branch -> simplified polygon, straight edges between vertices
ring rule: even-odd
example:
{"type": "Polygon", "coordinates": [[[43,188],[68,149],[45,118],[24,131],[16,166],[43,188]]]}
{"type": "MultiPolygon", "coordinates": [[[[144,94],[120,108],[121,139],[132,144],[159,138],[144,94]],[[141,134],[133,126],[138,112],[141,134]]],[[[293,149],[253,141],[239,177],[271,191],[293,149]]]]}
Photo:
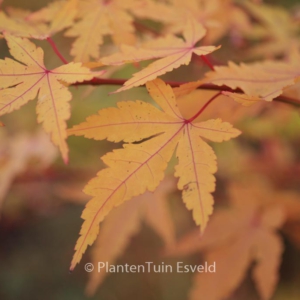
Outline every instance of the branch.
{"type": "MultiPolygon", "coordinates": [[[[82,85],[94,85],[98,86],[105,85],[122,85],[128,80],[126,79],[115,79],[97,78],[93,78],[93,79],[89,81],[85,81],[77,83],[71,84],[75,86],[82,85]]],[[[245,93],[240,89],[232,89],[226,86],[219,86],[212,84],[203,84],[199,86],[198,85],[197,89],[206,90],[213,90],[223,92],[221,91],[226,91],[238,93],[245,93]]],[[[273,101],[281,102],[295,106],[299,106],[300,108],[300,99],[297,99],[281,95],[273,99],[273,101]]],[[[166,81],[164,82],[172,87],[178,87],[181,85],[188,83],[189,82],[173,81],[166,81]]]]}

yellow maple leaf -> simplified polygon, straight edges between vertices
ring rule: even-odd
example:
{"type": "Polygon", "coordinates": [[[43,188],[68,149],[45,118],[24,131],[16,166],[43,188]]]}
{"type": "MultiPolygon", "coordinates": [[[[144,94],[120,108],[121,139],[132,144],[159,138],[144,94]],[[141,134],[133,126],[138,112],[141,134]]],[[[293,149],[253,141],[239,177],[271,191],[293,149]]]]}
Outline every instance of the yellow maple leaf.
{"type": "Polygon", "coordinates": [[[168,3],[150,0],[137,0],[134,7],[131,11],[137,18],[142,19],[149,19],[155,21],[167,23],[169,23],[174,20],[176,16],[175,15],[174,7],[173,7],[168,3]]]}
{"type": "MultiPolygon", "coordinates": [[[[105,262],[109,265],[113,264],[122,253],[128,245],[131,237],[139,231],[143,220],[148,223],[163,240],[167,247],[172,247],[175,242],[175,231],[169,209],[167,203],[167,196],[175,187],[175,182],[169,178],[165,178],[161,183],[154,193],[147,192],[142,195],[137,197],[115,209],[107,218],[103,223],[100,233],[92,250],[92,257],[91,262],[96,266],[100,261],[105,262]]],[[[87,286],[86,291],[89,296],[94,295],[96,289],[103,281],[107,274],[104,268],[99,272],[91,272],[87,286]]]]}
{"type": "Polygon", "coordinates": [[[189,82],[181,85],[178,87],[174,88],[174,92],[177,98],[179,98],[189,94],[195,90],[200,86],[204,84],[208,83],[208,81],[204,79],[200,80],[198,80],[193,82],[189,82]]]}
{"type": "Polygon", "coordinates": [[[38,122],[43,124],[44,131],[51,134],[52,142],[58,146],[65,162],[67,162],[68,156],[68,148],[65,140],[67,135],[66,130],[66,121],[70,116],[70,107],[69,102],[72,96],[63,82],[68,83],[80,82],[91,79],[95,76],[90,70],[81,66],[81,63],[72,63],[61,66],[52,70],[48,70],[44,65],[43,58],[43,50],[37,47],[27,39],[4,34],[9,47],[11,55],[19,62],[13,60],[9,58],[0,61],[0,75],[1,79],[0,84],[0,116],[9,113],[19,108],[38,95],[37,110],[38,122]]]}
{"type": "Polygon", "coordinates": [[[278,96],[282,94],[284,88],[295,85],[300,75],[299,67],[300,69],[299,61],[283,62],[285,61],[266,61],[246,64],[242,63],[239,65],[229,61],[228,66],[215,66],[213,71],[211,71],[205,74],[205,78],[194,82],[190,82],[182,85],[178,88],[176,88],[176,94],[182,96],[194,90],[198,87],[205,83],[211,83],[220,86],[226,85],[232,89],[240,88],[245,94],[243,96],[244,100],[239,96],[233,93],[230,94],[225,92],[224,94],[230,96],[235,100],[245,105],[247,100],[248,105],[253,101],[260,100],[271,101],[278,96]]]}
{"type": "Polygon", "coordinates": [[[98,115],[90,116],[86,122],[75,126],[69,130],[70,134],[79,136],[81,135],[99,140],[106,139],[116,142],[123,141],[127,142],[122,149],[118,149],[102,157],[103,162],[109,167],[100,171],[95,178],[90,181],[83,191],[93,197],[86,207],[82,215],[84,222],[75,249],[75,253],[71,265],[71,271],[80,260],[87,247],[95,241],[99,231],[99,224],[112,209],[135,196],[142,194],[147,190],[154,191],[164,176],[165,169],[177,145],[176,154],[179,160],[176,170],[175,176],[179,177],[178,188],[183,191],[183,200],[186,204],[187,208],[193,211],[193,218],[203,231],[212,212],[213,198],[211,194],[215,188],[215,179],[213,175],[217,169],[215,154],[211,147],[202,138],[217,142],[228,140],[239,135],[241,131],[232,128],[231,124],[223,122],[219,119],[202,122],[193,122],[197,116],[187,120],[183,118],[177,106],[172,88],[159,79],[147,83],[147,88],[152,98],[160,107],[162,111],[147,103],[140,101],[118,102],[118,108],[111,108],[100,110],[98,115]],[[137,144],[132,143],[144,139],[148,140],[137,144]]]}
{"type": "Polygon", "coordinates": [[[246,95],[250,96],[259,97],[267,101],[270,101],[283,93],[283,88],[294,85],[296,80],[300,75],[299,64],[294,64],[278,61],[265,61],[263,62],[246,64],[242,63],[239,65],[234,64],[233,62],[229,62],[228,66],[221,66],[215,67],[215,72],[208,72],[206,75],[206,81],[220,86],[225,85],[233,89],[238,88],[242,89],[246,95]]]}
{"type": "Polygon", "coordinates": [[[206,34],[206,31],[202,25],[192,19],[187,22],[183,32],[183,34],[185,41],[172,35],[169,35],[163,38],[159,38],[146,43],[140,50],[133,47],[123,46],[123,51],[101,59],[101,62],[106,65],[118,65],[130,62],[137,62],[142,60],[146,60],[160,58],[160,59],[152,63],[142,70],[134,74],[133,77],[125,82],[123,87],[119,88],[116,92],[123,91],[144,84],[148,81],[152,80],[165,73],[177,68],[182,65],[189,65],[193,53],[197,55],[206,55],[218,49],[220,47],[210,46],[205,46],[195,47],[196,43],[206,34]]]}
{"type": "Polygon", "coordinates": [[[287,215],[285,203],[295,199],[294,195],[275,192],[267,186],[260,184],[253,185],[245,184],[231,184],[229,191],[230,198],[232,206],[228,209],[220,209],[215,212],[204,234],[200,240],[198,231],[193,231],[180,240],[178,244],[169,249],[167,255],[186,255],[199,251],[203,252],[205,262],[209,265],[216,264],[216,272],[197,274],[194,278],[194,283],[189,300],[198,299],[200,295],[206,299],[220,300],[228,297],[239,285],[252,262],[256,262],[252,270],[252,276],[257,289],[262,299],[270,299],[278,281],[278,271],[283,250],[283,243],[276,231],[283,225],[287,215]],[[218,289],[214,288],[218,283],[218,289]],[[230,276],[227,275],[230,269],[230,276]]]}
{"type": "Polygon", "coordinates": [[[133,23],[133,18],[127,10],[132,7],[134,7],[135,1],[131,0],[124,1],[120,0],[109,1],[105,0],[81,0],[79,3],[79,16],[80,20],[71,28],[66,32],[66,36],[76,37],[76,41],[72,45],[71,53],[74,57],[74,61],[88,62],[90,57],[97,59],[99,58],[99,47],[103,42],[103,36],[107,35],[111,35],[116,44],[123,43],[127,43],[132,44],[135,40],[133,23]]]}
{"type": "Polygon", "coordinates": [[[248,96],[244,94],[235,93],[223,91],[222,94],[231,98],[238,103],[242,104],[244,106],[250,106],[254,104],[264,100],[258,96],[248,96]]]}
{"type": "Polygon", "coordinates": [[[52,36],[56,33],[65,29],[73,25],[76,16],[78,12],[77,10],[78,4],[78,0],[61,0],[59,1],[51,2],[48,6],[27,16],[26,20],[30,22],[44,22],[49,23],[49,25],[46,32],[47,36],[52,36]]]}
{"type": "Polygon", "coordinates": [[[181,32],[186,21],[186,20],[193,19],[204,26],[208,32],[204,39],[206,44],[214,43],[225,35],[232,32],[236,35],[239,32],[249,31],[250,27],[250,21],[245,11],[240,8],[231,0],[203,0],[199,1],[195,0],[171,0],[172,14],[166,14],[164,21],[171,25],[167,28],[167,32],[177,33],[181,32]]]}
{"type": "Polygon", "coordinates": [[[5,7],[5,11],[9,17],[20,20],[24,20],[31,12],[31,11],[27,9],[19,8],[11,6],[7,6],[9,7],[5,7]]]}
{"type": "Polygon", "coordinates": [[[11,18],[8,16],[2,11],[0,11],[0,31],[3,32],[8,32],[16,36],[27,37],[27,38],[46,39],[47,37],[48,36],[44,33],[47,31],[47,26],[44,24],[31,24],[24,19],[20,18],[11,18]]]}
{"type": "Polygon", "coordinates": [[[40,39],[46,39],[58,32],[73,25],[74,20],[77,14],[77,10],[78,0],[63,0],[59,1],[53,2],[46,7],[36,12],[25,11],[11,8],[8,11],[9,16],[7,16],[2,12],[0,12],[0,31],[10,33],[15,36],[40,39]]]}
{"type": "Polygon", "coordinates": [[[247,32],[249,38],[258,40],[262,40],[262,42],[258,43],[247,51],[247,55],[254,56],[275,57],[279,55],[286,54],[293,45],[298,47],[300,46],[299,39],[299,22],[285,9],[279,6],[263,4],[263,3],[256,4],[245,0],[242,4],[245,7],[258,23],[253,29],[247,32]]]}

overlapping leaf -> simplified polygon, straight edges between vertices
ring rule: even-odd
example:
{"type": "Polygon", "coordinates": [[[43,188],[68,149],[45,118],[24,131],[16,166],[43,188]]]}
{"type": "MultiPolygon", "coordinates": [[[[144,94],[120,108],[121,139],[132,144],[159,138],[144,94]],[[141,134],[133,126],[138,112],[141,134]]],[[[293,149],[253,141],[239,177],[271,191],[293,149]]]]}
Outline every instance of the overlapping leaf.
{"type": "Polygon", "coordinates": [[[229,92],[224,91],[226,92],[222,92],[222,94],[227,96],[229,97],[238,103],[239,103],[244,106],[250,106],[254,104],[258,103],[258,101],[262,101],[264,99],[262,99],[258,96],[248,96],[244,94],[241,94],[229,92]]]}
{"type": "Polygon", "coordinates": [[[26,39],[20,38],[5,34],[5,35],[11,54],[18,62],[9,58],[0,61],[0,116],[9,113],[19,108],[38,95],[37,112],[38,118],[38,122],[43,124],[44,131],[51,134],[52,142],[58,146],[65,161],[67,161],[68,155],[68,148],[65,140],[67,135],[66,130],[66,121],[70,116],[70,109],[69,102],[72,96],[68,89],[62,82],[71,83],[92,79],[94,75],[87,68],[82,67],[80,63],[72,63],[58,67],[52,70],[48,70],[44,65],[43,58],[43,50],[26,39]]]}
{"type": "Polygon", "coordinates": [[[197,55],[205,55],[215,51],[219,47],[211,46],[205,46],[197,47],[196,44],[199,40],[203,38],[206,33],[206,31],[202,25],[191,19],[187,23],[184,29],[183,34],[185,41],[175,36],[171,35],[148,42],[141,48],[137,49],[133,47],[127,46],[122,46],[122,52],[114,54],[105,58],[101,59],[101,63],[108,65],[119,65],[130,62],[137,62],[142,60],[146,60],[160,58],[160,59],[152,63],[142,70],[134,74],[132,78],[126,81],[123,87],[117,90],[117,92],[126,90],[144,84],[148,81],[152,80],[165,73],[177,68],[182,65],[189,65],[193,53],[197,55]]]}
{"type": "Polygon", "coordinates": [[[68,36],[77,38],[72,47],[71,53],[74,57],[75,61],[88,62],[91,57],[95,59],[99,59],[99,47],[103,42],[103,36],[108,35],[112,35],[113,40],[118,44],[121,43],[126,43],[130,44],[135,40],[135,36],[133,35],[134,29],[132,23],[134,18],[126,11],[133,6],[134,8],[135,0],[124,1],[120,0],[109,1],[105,0],[79,0],[79,16],[80,20],[70,29],[65,33],[68,36]]]}
{"type": "Polygon", "coordinates": [[[260,24],[255,24],[254,28],[248,32],[248,37],[262,41],[251,48],[248,52],[248,56],[261,56],[269,58],[288,53],[289,49],[293,46],[300,47],[299,40],[299,20],[297,21],[287,10],[282,7],[260,3],[256,4],[249,1],[244,1],[242,4],[259,23],[260,24]]]}
{"type": "Polygon", "coordinates": [[[70,53],[74,56],[75,61],[88,62],[90,58],[99,59],[99,46],[103,44],[103,38],[108,35],[111,36],[113,43],[117,45],[124,44],[131,45],[135,43],[136,39],[134,32],[134,16],[142,19],[146,18],[161,21],[166,21],[165,15],[172,15],[172,10],[169,5],[150,0],[109,0],[79,0],[79,12],[78,16],[79,20],[65,35],[76,38],[70,53]],[[157,14],[158,10],[161,13],[157,14]]]}
{"type": "Polygon", "coordinates": [[[83,135],[90,138],[99,139],[106,139],[117,142],[122,140],[127,142],[122,149],[118,149],[105,155],[102,160],[108,167],[98,173],[96,178],[92,179],[85,188],[85,192],[93,197],[86,207],[82,215],[84,222],[75,249],[76,251],[71,266],[72,270],[80,260],[88,245],[92,244],[95,240],[99,231],[99,224],[112,209],[135,196],[142,194],[147,190],[154,191],[164,176],[164,172],[177,144],[178,148],[176,154],[179,160],[176,170],[175,176],[180,177],[177,187],[183,191],[183,199],[188,209],[193,210],[193,216],[196,224],[201,225],[201,230],[205,228],[209,216],[212,212],[213,199],[211,194],[215,188],[215,179],[213,175],[217,171],[215,154],[212,149],[203,139],[219,142],[238,136],[240,132],[232,127],[229,123],[224,123],[219,119],[196,123],[191,119],[185,120],[178,110],[174,94],[171,88],[158,78],[151,82],[147,83],[147,88],[153,99],[163,110],[162,111],[149,104],[139,101],[118,102],[118,108],[109,108],[100,111],[98,115],[89,117],[87,121],[70,129],[69,133],[75,135],[83,135]],[[143,139],[147,140],[137,144],[132,143],[143,139]]]}
{"type": "MultiPolygon", "coordinates": [[[[144,221],[151,226],[162,239],[167,247],[173,247],[175,240],[175,232],[170,213],[167,204],[167,196],[175,186],[175,182],[169,178],[165,178],[154,193],[147,192],[143,195],[137,197],[117,208],[109,215],[101,227],[101,231],[92,250],[92,263],[96,265],[99,261],[103,261],[113,264],[126,248],[131,238],[140,228],[141,222],[144,221]]],[[[106,275],[105,269],[100,272],[91,272],[89,280],[86,290],[88,295],[93,295],[98,287],[102,282],[106,275]]]]}
{"type": "Polygon", "coordinates": [[[173,15],[166,14],[165,21],[172,25],[166,29],[170,32],[177,33],[182,31],[183,25],[189,19],[193,19],[207,28],[208,32],[204,39],[206,43],[214,43],[225,35],[227,34],[231,35],[231,33],[237,35],[244,31],[248,31],[250,28],[250,24],[247,14],[231,0],[204,0],[200,1],[194,0],[171,0],[173,15]]]}
{"type": "Polygon", "coordinates": [[[23,19],[16,19],[8,17],[3,11],[0,11],[0,31],[3,32],[8,32],[16,36],[17,36],[40,39],[46,39],[47,37],[48,36],[44,33],[47,31],[47,26],[43,24],[31,24],[25,20],[23,19]]]}
{"type": "Polygon", "coordinates": [[[33,13],[29,11],[12,10],[8,10],[9,16],[5,15],[3,12],[0,12],[0,31],[6,32],[14,35],[15,36],[40,39],[45,39],[64,29],[73,25],[77,12],[78,0],[62,0],[50,3],[47,7],[33,13]]]}
{"type": "Polygon", "coordinates": [[[294,85],[296,80],[300,75],[299,64],[294,64],[277,61],[266,61],[261,63],[243,64],[237,65],[231,62],[230,62],[228,66],[221,67],[216,67],[214,72],[210,72],[205,75],[208,82],[221,86],[222,85],[226,85],[233,89],[237,88],[241,88],[247,96],[259,97],[264,100],[269,101],[282,94],[283,88],[294,85]]]}
{"type": "Polygon", "coordinates": [[[29,15],[25,20],[32,22],[42,22],[49,23],[47,30],[47,36],[51,36],[58,32],[63,30],[73,25],[76,16],[78,11],[78,0],[61,0],[52,2],[46,7],[40,10],[29,15]]]}
{"type": "Polygon", "coordinates": [[[229,296],[241,282],[252,262],[257,262],[252,270],[252,276],[261,298],[265,300],[270,299],[274,291],[278,278],[278,271],[283,249],[282,241],[276,231],[282,226],[287,215],[285,201],[290,199],[288,194],[281,194],[275,193],[267,187],[263,189],[247,185],[232,185],[230,189],[230,193],[232,205],[230,209],[216,211],[203,236],[200,240],[199,234],[195,231],[185,237],[174,247],[170,249],[169,255],[182,255],[192,253],[200,250],[204,252],[205,261],[209,264],[215,263],[217,271],[214,273],[207,273],[197,274],[194,279],[194,285],[191,292],[190,299],[199,299],[199,294],[206,299],[215,300],[220,300],[229,296]],[[230,270],[230,276],[228,276],[228,270],[230,270]]]}
{"type": "Polygon", "coordinates": [[[139,19],[149,19],[155,21],[166,23],[170,23],[174,20],[176,16],[174,11],[174,7],[169,4],[170,3],[160,1],[146,0],[137,0],[134,6],[131,10],[132,13],[139,19]]]}
{"type": "Polygon", "coordinates": [[[290,62],[278,61],[266,61],[258,63],[250,63],[248,64],[242,63],[238,65],[232,62],[229,62],[228,66],[215,66],[215,70],[207,73],[205,78],[198,81],[185,84],[176,89],[176,95],[183,95],[190,92],[205,83],[211,83],[220,86],[227,86],[233,89],[240,88],[246,95],[237,95],[233,93],[223,93],[226,95],[231,97],[236,101],[241,103],[244,105],[250,105],[255,102],[260,100],[271,101],[278,96],[282,94],[284,88],[295,85],[300,75],[300,67],[299,60],[290,62]]]}

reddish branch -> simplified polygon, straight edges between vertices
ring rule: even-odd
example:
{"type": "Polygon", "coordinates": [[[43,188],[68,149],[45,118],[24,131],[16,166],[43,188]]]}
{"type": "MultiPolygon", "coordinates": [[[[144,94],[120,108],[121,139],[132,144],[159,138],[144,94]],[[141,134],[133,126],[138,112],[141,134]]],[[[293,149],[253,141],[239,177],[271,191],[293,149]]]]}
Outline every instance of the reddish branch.
{"type": "MultiPolygon", "coordinates": [[[[71,84],[75,86],[82,85],[123,85],[126,80],[124,79],[113,79],[93,78],[92,80],[86,81],[79,83],[71,84]]],[[[215,90],[220,92],[216,96],[216,97],[220,95],[222,91],[228,91],[238,93],[243,93],[242,89],[236,89],[234,90],[228,87],[224,86],[219,86],[211,84],[204,84],[197,87],[197,89],[210,90],[215,90]]],[[[278,101],[296,106],[300,106],[300,100],[288,97],[282,95],[275,98],[274,101],[278,101]]],[[[57,56],[61,59],[63,63],[67,64],[68,62],[63,56],[58,49],[55,43],[50,36],[47,40],[53,49],[57,56]]],[[[138,22],[133,23],[136,27],[136,28],[142,31],[147,31],[152,33],[153,35],[158,36],[161,34],[156,31],[138,22]]],[[[213,65],[207,56],[201,55],[202,60],[210,69],[214,71],[214,67],[213,65]]],[[[185,84],[188,82],[168,81],[164,81],[172,87],[177,87],[183,84],[185,84]]],[[[212,100],[216,99],[213,96],[212,100]]],[[[211,102],[209,101],[207,105],[211,102]]]]}
{"type": "MultiPolygon", "coordinates": [[[[91,79],[93,80],[88,81],[84,81],[80,83],[78,83],[72,84],[76,86],[81,85],[94,85],[98,86],[105,85],[122,85],[128,80],[124,79],[116,79],[96,78],[91,79]]],[[[219,86],[212,84],[204,84],[197,87],[197,89],[208,90],[213,90],[221,92],[224,91],[228,91],[238,93],[242,93],[244,92],[240,89],[234,89],[234,90],[226,86],[219,86]]],[[[296,106],[300,106],[300,100],[298,99],[293,98],[281,95],[274,99],[274,101],[282,102],[296,106]]],[[[173,81],[165,81],[165,83],[170,85],[172,87],[178,87],[181,85],[188,83],[189,82],[173,81]]]]}

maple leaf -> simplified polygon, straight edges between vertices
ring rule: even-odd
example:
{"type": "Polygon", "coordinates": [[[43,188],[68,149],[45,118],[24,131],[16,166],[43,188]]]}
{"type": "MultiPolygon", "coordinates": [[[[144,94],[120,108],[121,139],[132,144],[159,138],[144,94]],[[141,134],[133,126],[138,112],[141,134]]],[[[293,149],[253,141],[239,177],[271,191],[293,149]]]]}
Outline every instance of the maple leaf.
{"type": "Polygon", "coordinates": [[[52,36],[56,33],[65,29],[73,25],[75,18],[77,14],[78,0],[61,0],[59,1],[51,2],[48,6],[27,16],[26,20],[30,22],[44,22],[49,23],[49,25],[46,33],[48,37],[52,36]]]}
{"type": "Polygon", "coordinates": [[[284,88],[295,85],[300,75],[299,66],[299,62],[266,61],[246,64],[244,62],[239,65],[229,61],[228,66],[215,66],[213,71],[211,71],[205,74],[205,78],[198,81],[186,83],[176,89],[176,94],[183,95],[190,92],[205,83],[211,83],[220,86],[225,85],[233,89],[239,88],[246,94],[241,97],[233,93],[222,92],[226,95],[231,96],[234,100],[248,106],[251,102],[260,100],[271,101],[278,96],[282,94],[284,88]]]}
{"type": "Polygon", "coordinates": [[[47,31],[47,27],[43,24],[31,24],[24,19],[20,19],[18,18],[14,19],[9,17],[2,11],[0,11],[0,31],[3,32],[8,32],[16,36],[27,37],[27,38],[46,39],[47,37],[48,36],[44,33],[47,31]]]}
{"type": "Polygon", "coordinates": [[[99,58],[99,47],[103,42],[103,36],[107,35],[111,35],[115,43],[127,43],[132,44],[135,40],[135,36],[133,35],[134,29],[132,24],[133,20],[132,16],[126,11],[130,8],[134,8],[136,0],[126,0],[128,1],[116,0],[111,1],[103,0],[81,0],[79,3],[79,16],[80,20],[71,28],[66,32],[66,36],[72,37],[76,37],[76,41],[72,45],[71,53],[74,57],[74,61],[88,62],[90,57],[97,59],[99,58]]]}
{"type": "Polygon", "coordinates": [[[38,122],[43,124],[44,131],[51,134],[52,142],[58,146],[65,162],[67,162],[68,154],[68,148],[65,140],[67,135],[66,130],[66,121],[70,116],[70,109],[69,102],[72,96],[68,89],[62,82],[69,83],[79,82],[92,79],[95,75],[86,68],[81,66],[81,63],[72,63],[50,70],[45,67],[43,61],[43,50],[37,47],[27,39],[12,36],[9,34],[4,34],[9,47],[11,55],[19,62],[13,60],[9,58],[0,61],[1,80],[0,85],[0,116],[9,113],[19,108],[38,95],[38,99],[36,111],[38,116],[38,122]]]}
{"type": "Polygon", "coordinates": [[[19,20],[23,20],[31,13],[33,13],[30,10],[21,8],[11,7],[13,6],[7,6],[9,7],[5,7],[5,11],[8,16],[15,19],[19,20]]]}
{"type": "Polygon", "coordinates": [[[92,179],[85,188],[84,192],[93,197],[86,207],[82,215],[84,222],[75,249],[75,253],[71,265],[71,271],[80,260],[87,247],[95,241],[99,231],[99,224],[112,209],[135,196],[142,194],[147,190],[154,191],[164,176],[164,172],[177,144],[176,154],[180,162],[176,167],[175,177],[179,177],[178,188],[183,191],[183,200],[189,210],[193,210],[193,217],[197,225],[201,225],[203,231],[212,212],[213,199],[211,194],[215,188],[215,179],[213,175],[217,170],[215,154],[212,149],[202,138],[217,142],[228,140],[239,135],[240,131],[233,128],[230,124],[217,119],[199,123],[193,122],[195,117],[188,120],[184,119],[178,109],[172,88],[159,79],[147,83],[147,88],[154,101],[161,107],[162,111],[147,103],[140,101],[118,102],[118,108],[111,108],[100,110],[98,115],[88,117],[86,122],[75,126],[69,130],[69,134],[101,140],[105,139],[116,142],[122,141],[127,142],[122,149],[117,149],[101,158],[108,167],[98,173],[96,178],[92,179]],[[132,144],[143,139],[148,139],[138,144],[132,144]]]}
{"type": "Polygon", "coordinates": [[[0,12],[0,31],[9,33],[15,36],[40,39],[46,39],[60,31],[73,25],[77,10],[78,0],[62,0],[60,1],[52,2],[46,7],[38,11],[34,12],[11,9],[8,10],[10,17],[6,16],[3,12],[0,12]]]}
{"type": "Polygon", "coordinates": [[[173,22],[175,18],[175,14],[174,7],[173,7],[167,3],[154,1],[152,0],[137,0],[133,9],[131,11],[137,18],[142,19],[149,19],[155,21],[167,23],[173,22]]]}
{"type": "Polygon", "coordinates": [[[248,56],[255,56],[274,57],[286,53],[293,46],[300,47],[299,38],[299,24],[288,11],[281,7],[273,5],[261,4],[255,4],[248,1],[241,3],[259,23],[251,30],[247,32],[247,35],[250,39],[263,40],[263,41],[254,46],[247,52],[248,56]]]}
{"type": "MultiPolygon", "coordinates": [[[[167,204],[167,195],[174,189],[175,185],[174,181],[169,178],[165,178],[154,193],[147,192],[142,195],[137,197],[115,209],[107,218],[103,224],[99,235],[92,250],[92,263],[96,265],[100,261],[106,262],[110,265],[114,263],[119,256],[124,252],[132,236],[136,234],[140,229],[142,221],[150,225],[163,240],[167,247],[173,247],[175,240],[175,232],[169,210],[167,204]]],[[[94,272],[90,273],[89,281],[86,288],[87,294],[91,296],[95,293],[96,289],[103,281],[106,275],[105,269],[100,272],[94,272]]]]}
{"type": "Polygon", "coordinates": [[[246,13],[241,8],[237,7],[233,1],[229,0],[204,0],[200,1],[190,0],[171,0],[173,14],[166,14],[164,21],[171,25],[167,28],[167,32],[177,33],[182,31],[183,26],[186,22],[186,20],[193,19],[204,26],[208,31],[204,39],[206,44],[215,42],[228,33],[236,35],[240,32],[248,31],[251,27],[249,19],[246,13]]]}
{"type": "Polygon", "coordinates": [[[195,46],[198,41],[203,38],[206,33],[206,31],[202,25],[192,19],[187,22],[183,32],[184,41],[176,36],[171,35],[153,40],[145,44],[142,48],[138,49],[128,46],[122,46],[122,52],[103,58],[99,61],[105,65],[118,65],[130,62],[137,62],[142,60],[146,60],[160,58],[160,59],[152,63],[142,70],[134,74],[133,77],[125,82],[123,87],[119,88],[116,92],[122,91],[145,84],[146,82],[154,79],[163,74],[177,68],[182,65],[189,65],[193,53],[197,55],[206,55],[218,49],[220,47],[210,46],[203,46],[197,47],[195,46]]]}
{"type": "Polygon", "coordinates": [[[215,212],[203,236],[199,239],[199,234],[195,231],[185,237],[176,245],[166,253],[170,255],[182,255],[195,252],[200,250],[204,252],[204,259],[209,265],[215,263],[217,271],[214,273],[207,273],[197,274],[194,279],[194,285],[191,292],[190,299],[199,299],[199,295],[210,300],[220,300],[229,296],[240,283],[247,270],[253,261],[257,262],[252,270],[252,276],[261,298],[266,300],[270,298],[274,291],[278,278],[277,274],[283,249],[282,241],[276,232],[283,224],[286,218],[285,206],[282,202],[284,194],[279,194],[267,188],[263,189],[247,185],[236,185],[230,186],[230,193],[232,206],[228,209],[221,209],[215,212]],[[279,200],[279,196],[281,201],[274,201],[274,199],[279,200]],[[228,276],[228,270],[230,270],[230,276],[228,276]]]}
{"type": "Polygon", "coordinates": [[[258,101],[262,101],[263,99],[258,96],[248,96],[244,94],[235,93],[223,91],[222,94],[229,97],[235,101],[243,105],[244,106],[250,106],[256,103],[258,103],[258,101]]]}

